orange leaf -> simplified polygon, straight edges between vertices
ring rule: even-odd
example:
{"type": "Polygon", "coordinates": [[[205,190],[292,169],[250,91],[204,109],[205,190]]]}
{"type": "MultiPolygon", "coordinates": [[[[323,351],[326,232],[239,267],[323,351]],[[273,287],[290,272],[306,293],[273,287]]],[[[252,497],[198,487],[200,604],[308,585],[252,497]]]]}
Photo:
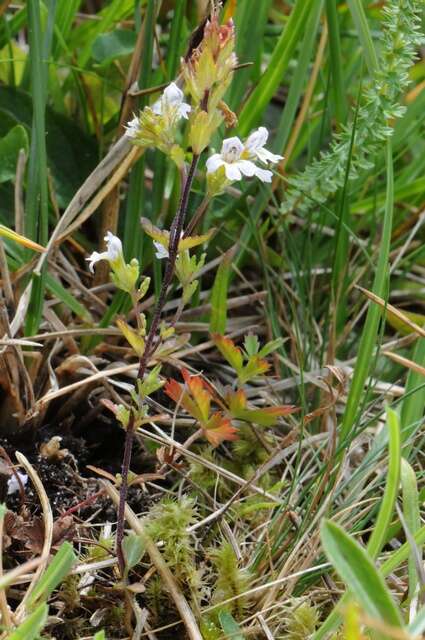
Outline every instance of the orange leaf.
{"type": "Polygon", "coordinates": [[[243,367],[243,358],[241,350],[238,348],[230,338],[217,334],[212,334],[212,338],[214,342],[218,349],[226,360],[239,375],[243,367]]]}
{"type": "Polygon", "coordinates": [[[202,417],[195,402],[190,397],[186,390],[174,379],[169,379],[164,387],[165,393],[179,406],[183,407],[193,418],[202,423],[202,417]]]}
{"type": "Polygon", "coordinates": [[[218,412],[213,414],[204,429],[204,433],[207,439],[213,447],[216,447],[224,441],[232,441],[237,439],[237,429],[232,426],[230,419],[224,418],[222,413],[218,412]]]}
{"type": "Polygon", "coordinates": [[[210,407],[212,396],[206,383],[198,376],[191,376],[186,369],[182,369],[182,374],[186,384],[186,389],[182,385],[173,379],[169,380],[166,384],[164,388],[165,393],[177,403],[175,404],[180,404],[183,408],[203,426],[207,423],[209,417],[210,407]]]}

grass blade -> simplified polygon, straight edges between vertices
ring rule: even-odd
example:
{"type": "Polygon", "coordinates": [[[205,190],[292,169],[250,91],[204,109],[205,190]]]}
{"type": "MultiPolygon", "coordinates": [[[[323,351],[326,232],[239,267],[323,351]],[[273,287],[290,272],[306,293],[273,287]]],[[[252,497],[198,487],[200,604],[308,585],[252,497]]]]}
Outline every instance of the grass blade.
{"type": "MultiPolygon", "coordinates": [[[[403,510],[406,526],[411,534],[415,534],[420,529],[421,519],[420,521],[419,499],[416,475],[411,465],[404,459],[401,460],[401,478],[403,501],[403,510]]],[[[418,584],[418,579],[414,554],[412,549],[412,557],[409,558],[409,597],[410,601],[414,598],[418,584]]]]}
{"type": "Polygon", "coordinates": [[[8,640],[34,640],[38,638],[47,620],[48,612],[48,608],[46,604],[42,604],[30,615],[26,619],[15,631],[8,636],[8,640]]]}
{"type": "Polygon", "coordinates": [[[231,271],[231,261],[234,254],[233,248],[224,255],[216,274],[211,294],[211,300],[210,333],[216,333],[224,335],[227,323],[227,296],[228,292],[229,278],[231,271]]]}
{"type": "MultiPolygon", "coordinates": [[[[349,391],[340,433],[341,443],[348,437],[357,419],[365,382],[370,371],[373,351],[376,345],[379,323],[381,316],[381,310],[374,305],[369,307],[359,345],[358,355],[349,391]]],[[[388,139],[386,149],[387,178],[386,201],[381,242],[378,262],[373,285],[373,292],[380,297],[386,299],[389,258],[390,252],[394,202],[394,185],[393,164],[391,140],[388,139]]]]}
{"type": "Polygon", "coordinates": [[[394,512],[395,503],[398,491],[400,475],[401,445],[399,419],[397,414],[391,408],[387,408],[387,424],[389,444],[389,459],[386,484],[385,489],[377,519],[367,546],[367,550],[371,558],[376,559],[384,544],[386,539],[387,530],[394,512]]]}
{"type": "Polygon", "coordinates": [[[77,559],[72,546],[69,542],[64,542],[50,563],[49,566],[38,582],[31,594],[28,603],[29,606],[34,605],[40,598],[47,599],[51,593],[68,574],[73,565],[77,559]]]}

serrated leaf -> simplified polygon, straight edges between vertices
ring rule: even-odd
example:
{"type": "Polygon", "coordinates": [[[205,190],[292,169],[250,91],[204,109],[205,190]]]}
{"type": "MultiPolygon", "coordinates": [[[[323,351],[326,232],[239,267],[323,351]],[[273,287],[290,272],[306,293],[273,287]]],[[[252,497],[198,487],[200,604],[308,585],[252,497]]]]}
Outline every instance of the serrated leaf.
{"type": "Polygon", "coordinates": [[[241,350],[234,343],[230,338],[216,334],[212,334],[212,338],[216,346],[220,352],[233,369],[239,374],[242,370],[243,366],[243,358],[241,350]]]}
{"type": "Polygon", "coordinates": [[[265,357],[271,353],[276,350],[282,345],[284,341],[283,338],[278,338],[276,339],[268,342],[257,354],[261,357],[265,357]]]}
{"type": "Polygon", "coordinates": [[[239,374],[239,379],[242,385],[257,376],[262,375],[267,372],[270,368],[269,363],[257,355],[250,357],[247,363],[239,374]]]}
{"type": "Polygon", "coordinates": [[[204,431],[205,436],[212,446],[216,447],[224,441],[233,441],[237,439],[237,429],[233,427],[229,418],[224,417],[221,412],[215,412],[211,417],[205,426],[204,431]]]}

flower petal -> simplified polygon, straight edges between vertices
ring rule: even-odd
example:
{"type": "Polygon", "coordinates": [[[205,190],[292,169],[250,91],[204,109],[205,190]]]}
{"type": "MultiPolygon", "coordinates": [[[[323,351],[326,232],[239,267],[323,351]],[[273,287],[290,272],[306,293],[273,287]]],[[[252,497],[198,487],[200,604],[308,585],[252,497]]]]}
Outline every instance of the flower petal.
{"type": "Polygon", "coordinates": [[[237,136],[226,139],[224,139],[222,145],[221,154],[223,158],[226,162],[232,162],[239,159],[244,147],[240,139],[237,136]]]}
{"type": "Polygon", "coordinates": [[[104,238],[107,245],[107,255],[109,260],[113,261],[119,258],[123,253],[121,240],[111,232],[109,230],[104,238]]]}
{"type": "Polygon", "coordinates": [[[266,144],[269,135],[268,130],[264,127],[259,127],[256,131],[252,132],[245,142],[245,148],[250,152],[254,154],[266,144]]]}
{"type": "Polygon", "coordinates": [[[139,119],[137,116],[133,116],[135,117],[125,125],[125,136],[131,138],[135,138],[137,135],[140,129],[140,124],[139,119]]]}
{"type": "Polygon", "coordinates": [[[155,245],[156,251],[155,256],[159,259],[169,258],[169,253],[167,249],[164,246],[164,245],[159,242],[155,241],[153,241],[154,247],[155,245]]]}
{"type": "Polygon", "coordinates": [[[238,167],[242,174],[248,177],[252,177],[252,176],[256,175],[257,166],[251,161],[249,160],[240,160],[237,162],[233,164],[238,167]]]}
{"type": "Polygon", "coordinates": [[[273,176],[272,172],[268,170],[262,169],[256,166],[256,168],[255,175],[263,182],[270,183],[272,180],[272,176],[273,176]]]}
{"type": "Polygon", "coordinates": [[[173,82],[167,86],[162,95],[161,100],[166,103],[170,105],[178,105],[182,104],[184,96],[183,91],[173,82]]]}
{"type": "Polygon", "coordinates": [[[108,252],[104,252],[100,253],[96,251],[95,251],[86,259],[89,263],[89,268],[92,273],[94,273],[94,264],[102,260],[107,260],[109,259],[108,252]]]}
{"type": "Polygon", "coordinates": [[[219,169],[219,168],[225,164],[223,159],[222,159],[221,155],[216,153],[209,157],[206,162],[207,173],[213,173],[219,169]]]}
{"type": "Polygon", "coordinates": [[[179,116],[184,117],[182,118],[188,119],[188,115],[191,110],[191,106],[187,103],[183,102],[179,105],[178,112],[179,116]]]}
{"type": "Polygon", "coordinates": [[[276,154],[273,153],[264,148],[258,150],[256,154],[260,161],[267,163],[269,162],[274,164],[279,162],[279,161],[283,159],[283,156],[276,154]]]}
{"type": "Polygon", "coordinates": [[[238,164],[240,163],[230,163],[224,162],[225,172],[227,178],[231,181],[236,181],[241,180],[242,176],[241,172],[239,169],[238,164]]]}

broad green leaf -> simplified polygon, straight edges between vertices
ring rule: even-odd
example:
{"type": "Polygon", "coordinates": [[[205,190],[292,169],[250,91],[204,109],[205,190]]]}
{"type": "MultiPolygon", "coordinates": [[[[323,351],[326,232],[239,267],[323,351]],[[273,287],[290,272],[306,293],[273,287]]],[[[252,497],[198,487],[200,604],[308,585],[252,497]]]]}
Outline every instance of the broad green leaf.
{"type": "Polygon", "coordinates": [[[127,572],[132,568],[137,565],[144,554],[145,550],[144,544],[140,536],[133,534],[129,534],[124,538],[123,543],[123,551],[126,563],[126,568],[127,572]]]}
{"type": "Polygon", "coordinates": [[[211,294],[211,303],[210,332],[222,335],[225,334],[227,322],[227,298],[230,270],[231,272],[231,258],[233,255],[233,249],[225,254],[217,271],[211,294]]]}
{"type": "Polygon", "coordinates": [[[399,611],[390,594],[382,577],[378,572],[366,551],[339,525],[326,519],[321,526],[321,537],[324,550],[327,556],[353,596],[371,618],[394,627],[400,627],[402,623],[399,611]]]}
{"type": "Polygon", "coordinates": [[[24,127],[20,125],[16,125],[11,129],[7,135],[0,139],[0,182],[4,182],[13,179],[16,174],[16,170],[17,162],[20,150],[23,149],[27,154],[28,150],[28,136],[24,127]]]}
{"type": "Polygon", "coordinates": [[[238,624],[233,617],[228,611],[220,611],[218,615],[219,621],[223,631],[226,639],[231,640],[245,640],[245,637],[242,633],[240,628],[238,624]]]}
{"type": "Polygon", "coordinates": [[[56,554],[51,561],[47,569],[37,583],[28,600],[28,605],[33,606],[39,599],[47,599],[52,592],[69,573],[70,570],[77,559],[72,546],[69,542],[64,542],[61,546],[56,554]]]}
{"type": "Polygon", "coordinates": [[[120,29],[116,29],[108,33],[100,34],[93,43],[92,52],[92,56],[96,62],[103,63],[108,62],[118,57],[128,55],[133,52],[136,42],[137,36],[134,31],[120,29]]]}
{"type": "Polygon", "coordinates": [[[43,628],[46,622],[48,613],[48,608],[46,604],[42,604],[20,624],[18,628],[8,636],[8,640],[36,640],[43,628]]]}
{"type": "Polygon", "coordinates": [[[93,640],[106,640],[105,632],[103,630],[98,632],[97,632],[93,638],[93,640]]]}

